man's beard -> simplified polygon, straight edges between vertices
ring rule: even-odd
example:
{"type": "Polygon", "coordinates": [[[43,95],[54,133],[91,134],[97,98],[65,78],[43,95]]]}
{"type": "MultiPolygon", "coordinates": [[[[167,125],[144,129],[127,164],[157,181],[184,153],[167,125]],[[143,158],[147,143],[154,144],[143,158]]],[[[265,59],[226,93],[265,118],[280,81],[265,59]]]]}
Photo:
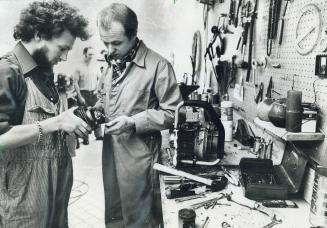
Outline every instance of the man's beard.
{"type": "Polygon", "coordinates": [[[47,51],[48,53],[48,49],[47,47],[43,47],[41,48],[36,50],[32,55],[33,59],[34,59],[38,66],[47,68],[51,68],[52,66],[52,65],[49,61],[46,55],[47,51]]]}

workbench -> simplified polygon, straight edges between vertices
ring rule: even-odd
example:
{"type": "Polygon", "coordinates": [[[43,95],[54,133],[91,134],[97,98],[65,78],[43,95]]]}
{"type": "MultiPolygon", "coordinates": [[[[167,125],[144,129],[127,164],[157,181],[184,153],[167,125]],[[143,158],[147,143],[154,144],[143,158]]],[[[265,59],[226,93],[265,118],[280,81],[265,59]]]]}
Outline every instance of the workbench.
{"type": "MultiPolygon", "coordinates": [[[[196,223],[196,228],[202,228],[208,216],[209,220],[205,228],[218,228],[223,227],[221,223],[226,222],[231,225],[230,228],[262,228],[273,220],[266,215],[255,210],[250,209],[233,202],[226,199],[222,199],[218,201],[223,205],[217,205],[212,209],[206,209],[202,207],[195,210],[196,214],[195,225],[196,223]]],[[[191,205],[220,196],[220,193],[232,193],[232,198],[237,202],[248,205],[254,205],[255,201],[250,200],[244,197],[243,191],[241,186],[236,186],[229,183],[226,188],[218,192],[210,193],[205,194],[205,198],[200,198],[177,203],[176,204],[175,199],[167,199],[165,192],[167,187],[167,186],[164,182],[164,178],[165,174],[161,173],[160,176],[160,185],[162,205],[164,226],[166,228],[179,228],[178,212],[180,209],[187,208],[191,208],[191,205]]],[[[276,228],[310,228],[311,226],[309,222],[310,206],[307,202],[302,199],[290,199],[298,205],[298,208],[268,208],[268,210],[273,212],[281,218],[283,222],[272,227],[276,228]]],[[[230,170],[232,171],[234,175],[238,175],[238,169],[234,168],[230,170]]]]}

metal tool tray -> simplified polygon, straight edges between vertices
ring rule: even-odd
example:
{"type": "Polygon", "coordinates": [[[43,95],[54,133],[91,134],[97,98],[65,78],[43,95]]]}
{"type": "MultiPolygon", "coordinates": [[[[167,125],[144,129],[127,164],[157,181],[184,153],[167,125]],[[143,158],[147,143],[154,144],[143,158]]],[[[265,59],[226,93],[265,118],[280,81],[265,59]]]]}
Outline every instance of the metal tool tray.
{"type": "Polygon", "coordinates": [[[286,147],[282,161],[280,165],[274,166],[271,159],[242,158],[240,162],[241,180],[245,196],[250,199],[254,200],[275,199],[287,199],[289,194],[293,194],[299,192],[307,161],[307,156],[302,153],[297,151],[289,142],[286,147]]]}

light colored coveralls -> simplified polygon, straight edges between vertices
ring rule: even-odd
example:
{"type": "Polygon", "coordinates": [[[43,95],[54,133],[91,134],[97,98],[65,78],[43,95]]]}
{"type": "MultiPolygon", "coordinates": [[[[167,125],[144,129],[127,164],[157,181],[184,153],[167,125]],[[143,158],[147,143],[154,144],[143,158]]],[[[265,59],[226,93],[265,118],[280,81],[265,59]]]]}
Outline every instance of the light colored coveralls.
{"type": "Polygon", "coordinates": [[[145,228],[150,227],[154,227],[157,222],[156,219],[159,215],[154,214],[158,211],[155,200],[160,200],[157,175],[152,168],[153,164],[158,161],[161,145],[161,137],[160,130],[166,129],[172,127],[174,118],[174,112],[177,105],[182,99],[175,77],[173,69],[169,62],[158,54],[146,47],[142,41],[140,45],[135,58],[127,67],[119,79],[112,83],[112,72],[110,68],[105,72],[106,76],[104,83],[106,93],[104,99],[104,107],[106,116],[111,120],[122,115],[130,116],[134,118],[137,131],[125,133],[118,135],[105,135],[103,145],[103,175],[105,195],[105,218],[107,227],[145,228]],[[110,225],[122,219],[123,225],[110,225]]]}

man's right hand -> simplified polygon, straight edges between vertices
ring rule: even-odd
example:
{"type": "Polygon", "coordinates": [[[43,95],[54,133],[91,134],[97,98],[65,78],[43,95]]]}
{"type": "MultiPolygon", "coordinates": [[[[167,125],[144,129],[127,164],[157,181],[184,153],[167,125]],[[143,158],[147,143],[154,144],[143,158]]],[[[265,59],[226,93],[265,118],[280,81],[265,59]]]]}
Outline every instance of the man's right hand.
{"type": "Polygon", "coordinates": [[[82,97],[78,97],[79,104],[82,106],[85,106],[86,105],[86,101],[84,97],[80,96],[82,97]]]}
{"type": "Polygon", "coordinates": [[[58,116],[57,117],[58,119],[59,129],[64,131],[70,134],[73,133],[82,138],[87,136],[87,135],[91,133],[92,130],[90,126],[80,118],[75,115],[74,114],[73,112],[75,108],[72,108],[62,113],[58,116]]]}

